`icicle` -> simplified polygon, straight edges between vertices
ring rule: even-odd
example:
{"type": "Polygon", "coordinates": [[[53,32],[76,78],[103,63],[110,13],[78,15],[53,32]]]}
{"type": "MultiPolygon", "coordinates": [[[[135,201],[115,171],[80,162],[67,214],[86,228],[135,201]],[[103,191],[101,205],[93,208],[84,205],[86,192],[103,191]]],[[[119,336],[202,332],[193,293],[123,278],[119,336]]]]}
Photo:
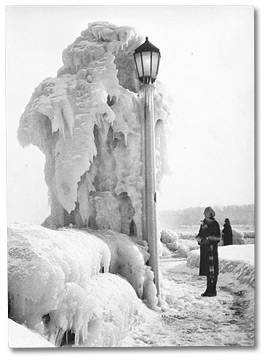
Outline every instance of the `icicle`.
{"type": "Polygon", "coordinates": [[[26,298],[22,296],[21,298],[22,302],[22,314],[25,315],[25,311],[26,301],[27,299],[26,298]]]}
{"type": "Polygon", "coordinates": [[[78,332],[75,332],[75,344],[74,342],[75,346],[79,346],[80,334],[81,334],[80,331],[76,331],[78,332]]]}

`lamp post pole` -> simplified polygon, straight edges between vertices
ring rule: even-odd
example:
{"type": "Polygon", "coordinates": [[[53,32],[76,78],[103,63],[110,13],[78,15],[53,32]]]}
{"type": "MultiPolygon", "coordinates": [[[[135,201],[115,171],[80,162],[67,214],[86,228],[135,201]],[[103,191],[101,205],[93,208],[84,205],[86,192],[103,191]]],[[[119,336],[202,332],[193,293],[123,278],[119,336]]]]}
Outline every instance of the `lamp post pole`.
{"type": "Polygon", "coordinates": [[[149,263],[154,273],[154,282],[156,286],[158,298],[160,294],[159,271],[158,235],[157,230],[156,200],[156,178],[155,155],[155,131],[154,129],[155,125],[153,103],[153,96],[154,86],[149,84],[143,86],[144,106],[144,123],[143,127],[144,141],[144,162],[145,196],[145,201],[144,205],[145,211],[145,226],[144,237],[148,242],[150,256],[149,263]]]}
{"type": "Polygon", "coordinates": [[[146,36],[146,41],[134,51],[134,58],[139,79],[143,85],[141,90],[144,101],[144,118],[142,128],[142,153],[144,185],[143,199],[142,227],[143,237],[148,243],[150,257],[149,262],[154,274],[154,282],[156,287],[158,300],[160,295],[159,270],[158,236],[157,229],[156,200],[156,175],[155,152],[155,126],[153,100],[153,93],[155,88],[153,84],[155,82],[158,72],[160,57],[160,53],[159,49],[149,42],[146,36]]]}

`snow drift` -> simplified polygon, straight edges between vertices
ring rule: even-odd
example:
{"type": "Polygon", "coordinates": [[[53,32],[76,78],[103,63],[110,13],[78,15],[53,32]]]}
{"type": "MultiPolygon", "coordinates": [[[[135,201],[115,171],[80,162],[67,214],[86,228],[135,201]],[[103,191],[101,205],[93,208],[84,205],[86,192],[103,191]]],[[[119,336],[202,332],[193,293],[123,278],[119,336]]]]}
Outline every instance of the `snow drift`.
{"type": "Polygon", "coordinates": [[[33,331],[31,331],[24,326],[17,323],[10,319],[8,320],[9,342],[9,347],[12,348],[27,348],[31,347],[38,348],[54,348],[55,346],[42,337],[37,333],[33,331]]]}
{"type": "Polygon", "coordinates": [[[29,328],[37,332],[56,346],[65,344],[89,346],[116,346],[125,333],[139,318],[143,303],[138,297],[143,298],[149,306],[155,307],[157,303],[156,290],[153,280],[153,273],[145,263],[149,256],[144,242],[137,239],[133,241],[128,237],[112,231],[100,231],[94,235],[88,230],[78,230],[67,228],[55,231],[40,226],[15,223],[8,230],[8,245],[9,259],[8,263],[9,316],[19,324],[24,324],[29,328]]]}
{"type": "MultiPolygon", "coordinates": [[[[133,57],[133,52],[144,40],[130,27],[120,27],[104,22],[90,23],[77,39],[63,51],[63,65],[58,71],[57,77],[46,78],[36,88],[20,120],[18,139],[22,146],[35,145],[43,152],[46,158],[45,169],[45,180],[48,186],[51,209],[51,214],[44,222],[44,227],[57,228],[71,224],[79,228],[90,227],[94,229],[109,229],[129,235],[142,237],[142,196],[144,185],[142,174],[142,145],[143,99],[139,89],[133,57]]],[[[154,108],[156,151],[156,168],[157,186],[159,186],[162,176],[166,171],[166,130],[169,113],[167,97],[160,83],[156,82],[156,89],[154,93],[154,108]]]]}
{"type": "MultiPolygon", "coordinates": [[[[235,279],[239,281],[241,284],[245,284],[253,288],[255,287],[255,278],[254,255],[254,245],[251,244],[247,245],[234,245],[220,247],[218,250],[219,258],[219,272],[223,274],[228,273],[233,274],[235,279]]],[[[187,267],[192,268],[199,268],[200,254],[200,250],[193,250],[188,254],[187,263],[187,267]]]]}

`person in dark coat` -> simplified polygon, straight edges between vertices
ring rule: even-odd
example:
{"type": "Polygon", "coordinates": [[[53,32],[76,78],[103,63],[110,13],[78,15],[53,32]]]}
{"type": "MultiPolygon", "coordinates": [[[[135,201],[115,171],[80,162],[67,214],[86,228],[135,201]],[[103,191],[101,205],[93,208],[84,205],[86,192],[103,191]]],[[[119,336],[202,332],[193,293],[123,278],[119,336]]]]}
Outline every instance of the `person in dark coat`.
{"type": "Polygon", "coordinates": [[[196,238],[200,247],[200,261],[199,276],[207,276],[207,287],[205,291],[201,296],[206,297],[210,297],[218,295],[216,291],[217,277],[219,272],[218,267],[218,245],[221,236],[219,223],[215,219],[215,211],[211,207],[207,207],[204,211],[204,215],[205,217],[201,224],[199,232],[196,238]]]}
{"type": "Polygon", "coordinates": [[[226,218],[224,223],[222,233],[222,237],[224,244],[224,246],[228,245],[232,245],[233,243],[233,237],[232,230],[229,219],[227,218],[226,218]]]}

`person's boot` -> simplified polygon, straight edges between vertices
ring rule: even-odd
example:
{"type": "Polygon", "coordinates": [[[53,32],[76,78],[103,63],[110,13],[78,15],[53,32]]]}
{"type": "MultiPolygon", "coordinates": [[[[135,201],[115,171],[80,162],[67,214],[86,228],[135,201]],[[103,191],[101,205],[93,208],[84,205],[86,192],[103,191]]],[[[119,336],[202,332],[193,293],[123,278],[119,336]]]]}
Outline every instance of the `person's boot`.
{"type": "Polygon", "coordinates": [[[210,279],[207,275],[207,287],[204,293],[201,294],[202,297],[208,297],[209,296],[210,288],[210,279]]]}
{"type": "Polygon", "coordinates": [[[217,295],[216,288],[217,280],[217,276],[213,276],[215,277],[211,277],[210,282],[210,287],[208,295],[209,297],[213,297],[217,295]]]}
{"type": "Polygon", "coordinates": [[[216,275],[213,282],[213,296],[216,296],[217,294],[216,288],[217,282],[217,275],[216,275]]]}

